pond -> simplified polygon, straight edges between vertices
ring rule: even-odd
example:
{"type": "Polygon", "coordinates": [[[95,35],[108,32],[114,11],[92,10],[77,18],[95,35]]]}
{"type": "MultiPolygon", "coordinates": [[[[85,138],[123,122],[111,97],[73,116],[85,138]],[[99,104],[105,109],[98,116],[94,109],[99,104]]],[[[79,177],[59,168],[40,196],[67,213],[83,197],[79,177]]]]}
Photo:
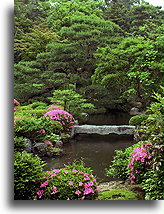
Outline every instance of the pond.
{"type": "Polygon", "coordinates": [[[114,180],[116,179],[109,179],[109,177],[105,176],[105,168],[107,168],[112,160],[114,155],[115,155],[115,150],[123,149],[133,144],[133,138],[132,136],[114,135],[105,135],[105,136],[93,134],[92,135],[88,135],[82,134],[84,135],[79,135],[77,136],[72,140],[68,143],[64,145],[63,149],[65,154],[61,157],[57,158],[50,158],[46,160],[47,164],[44,170],[48,170],[54,168],[60,168],[64,167],[64,164],[67,164],[71,162],[76,159],[76,160],[80,160],[82,157],[86,166],[91,168],[93,170],[93,174],[97,176],[97,180],[100,182],[104,182],[114,180]]]}
{"type": "MultiPolygon", "coordinates": [[[[62,157],[56,158],[50,158],[46,160],[47,164],[45,168],[47,170],[54,168],[60,168],[64,167],[64,164],[68,164],[74,160],[80,160],[82,157],[86,166],[91,168],[96,176],[99,182],[104,182],[113,180],[105,175],[105,170],[110,164],[115,154],[115,150],[123,149],[133,144],[133,136],[123,135],[113,135],[113,134],[102,136],[104,135],[88,134],[82,134],[77,136],[68,143],[63,146],[64,154],[62,157]]],[[[127,125],[130,118],[129,114],[122,112],[114,112],[106,114],[91,115],[87,117],[86,124],[91,125],[89,124],[96,125],[127,125]]]]}
{"type": "Polygon", "coordinates": [[[95,114],[89,115],[86,119],[85,124],[90,125],[128,125],[129,121],[129,120],[131,117],[128,113],[124,112],[120,112],[114,111],[109,113],[103,114],[95,114]]]}

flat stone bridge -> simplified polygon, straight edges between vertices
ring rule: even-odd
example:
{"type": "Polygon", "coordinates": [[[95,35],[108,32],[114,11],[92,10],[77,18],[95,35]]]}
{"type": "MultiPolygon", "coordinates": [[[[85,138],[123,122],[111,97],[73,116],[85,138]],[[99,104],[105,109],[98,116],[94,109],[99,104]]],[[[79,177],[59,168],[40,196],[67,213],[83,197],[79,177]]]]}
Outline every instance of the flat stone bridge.
{"type": "Polygon", "coordinates": [[[101,135],[116,134],[120,135],[125,134],[130,135],[134,135],[135,130],[135,126],[123,125],[103,125],[99,126],[95,125],[75,125],[72,130],[72,134],[71,135],[73,136],[77,134],[99,134],[101,135]]]}

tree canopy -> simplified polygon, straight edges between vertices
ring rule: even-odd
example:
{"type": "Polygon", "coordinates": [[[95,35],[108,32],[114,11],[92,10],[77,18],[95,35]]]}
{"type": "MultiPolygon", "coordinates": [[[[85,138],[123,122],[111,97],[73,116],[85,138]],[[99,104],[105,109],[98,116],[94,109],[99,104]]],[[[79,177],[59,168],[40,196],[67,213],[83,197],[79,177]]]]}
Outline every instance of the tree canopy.
{"type": "Polygon", "coordinates": [[[109,1],[97,0],[50,0],[15,0],[15,26],[14,49],[14,96],[23,104],[29,104],[34,101],[42,101],[50,103],[49,97],[53,97],[54,90],[73,90],[89,103],[95,105],[95,111],[99,109],[120,109],[125,110],[132,105],[131,100],[136,101],[141,101],[144,105],[152,99],[151,94],[160,90],[159,85],[162,81],[163,45],[162,46],[163,12],[161,8],[154,6],[145,1],[131,0],[132,1],[114,0],[109,1]]]}

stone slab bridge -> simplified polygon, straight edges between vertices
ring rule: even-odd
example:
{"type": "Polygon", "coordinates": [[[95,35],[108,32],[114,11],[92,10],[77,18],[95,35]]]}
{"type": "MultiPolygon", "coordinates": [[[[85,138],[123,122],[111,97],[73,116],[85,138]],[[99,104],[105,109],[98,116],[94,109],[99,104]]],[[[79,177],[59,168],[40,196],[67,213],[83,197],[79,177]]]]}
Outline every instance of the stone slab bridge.
{"type": "Polygon", "coordinates": [[[99,126],[95,125],[75,125],[72,130],[71,136],[73,136],[77,134],[99,134],[101,135],[116,134],[120,135],[125,134],[130,135],[134,135],[136,126],[122,125],[103,125],[99,126]]]}

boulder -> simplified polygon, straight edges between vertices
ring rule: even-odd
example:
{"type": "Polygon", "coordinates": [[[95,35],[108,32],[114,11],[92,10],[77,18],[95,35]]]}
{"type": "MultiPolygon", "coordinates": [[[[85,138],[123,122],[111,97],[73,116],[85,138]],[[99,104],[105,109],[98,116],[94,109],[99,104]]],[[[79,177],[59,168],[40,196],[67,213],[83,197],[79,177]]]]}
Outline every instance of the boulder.
{"type": "Polygon", "coordinates": [[[30,153],[32,150],[32,143],[30,139],[26,138],[25,137],[24,144],[24,150],[30,153]]]}
{"type": "Polygon", "coordinates": [[[137,115],[141,114],[141,113],[137,107],[133,107],[132,109],[131,107],[130,114],[130,115],[134,116],[137,115]]]}

